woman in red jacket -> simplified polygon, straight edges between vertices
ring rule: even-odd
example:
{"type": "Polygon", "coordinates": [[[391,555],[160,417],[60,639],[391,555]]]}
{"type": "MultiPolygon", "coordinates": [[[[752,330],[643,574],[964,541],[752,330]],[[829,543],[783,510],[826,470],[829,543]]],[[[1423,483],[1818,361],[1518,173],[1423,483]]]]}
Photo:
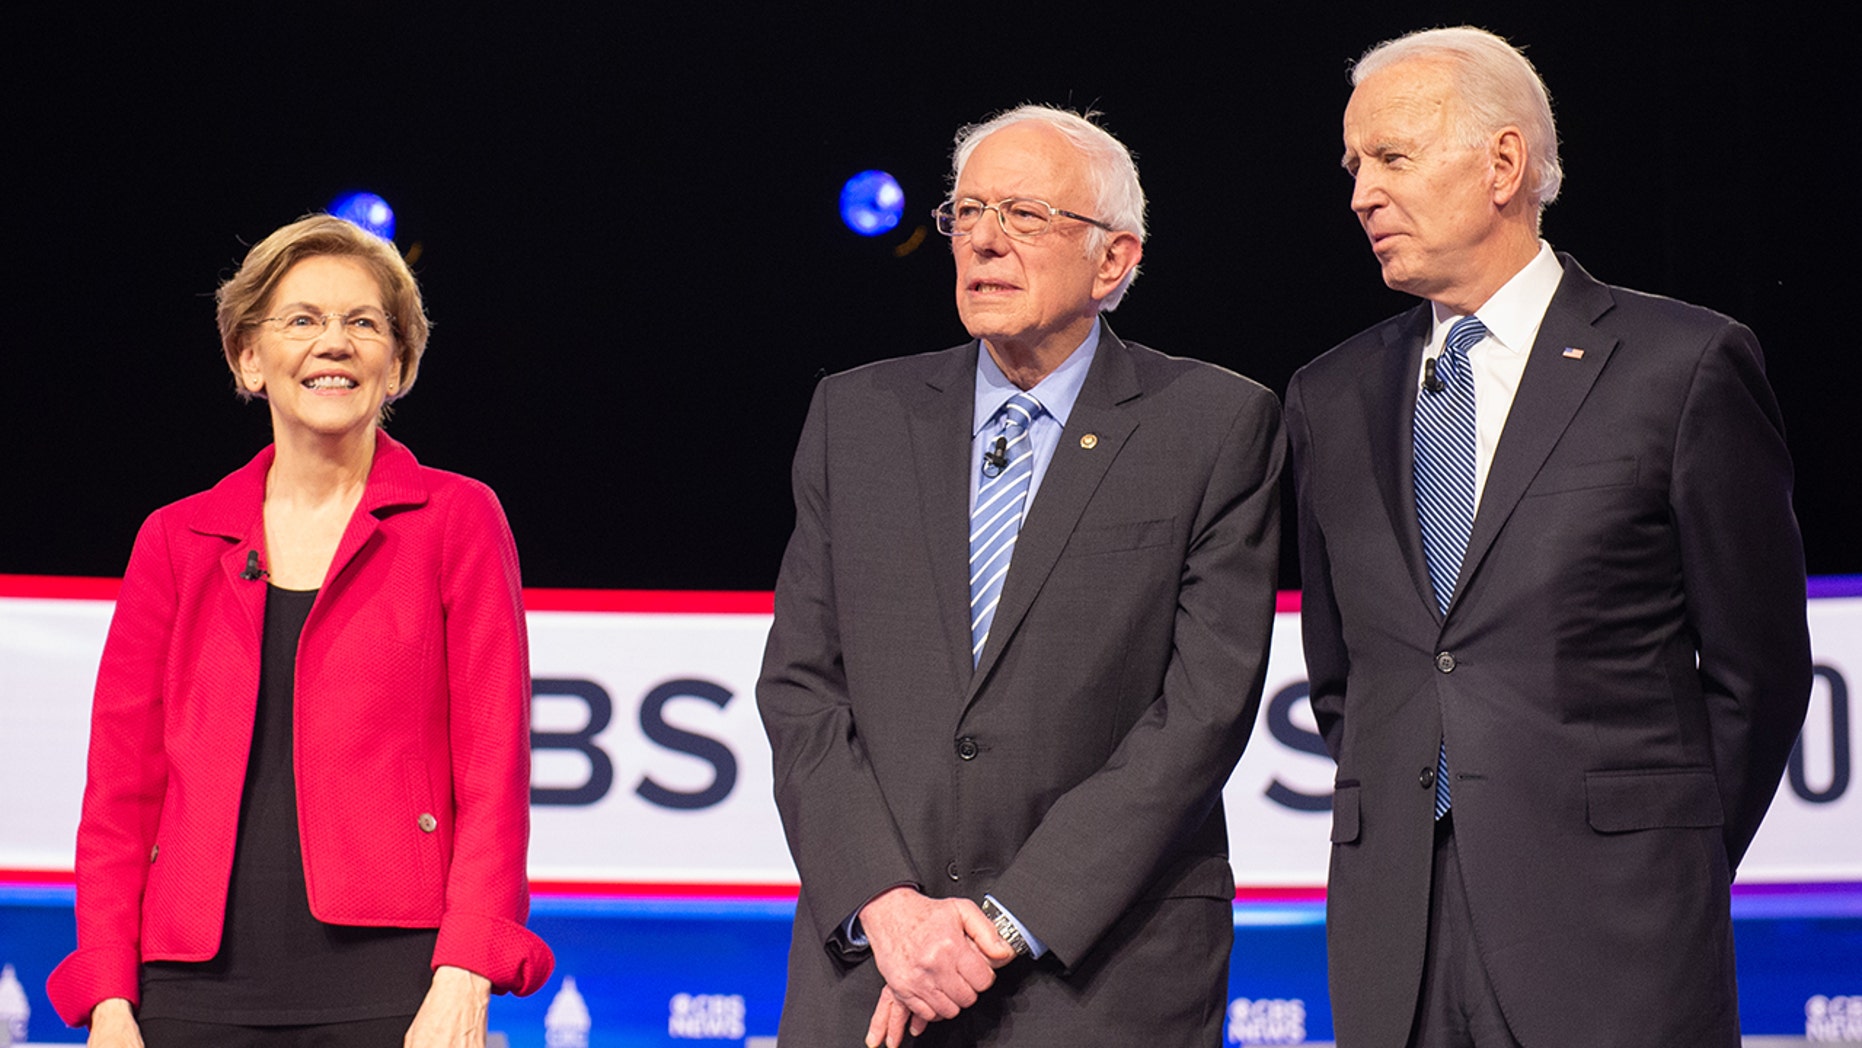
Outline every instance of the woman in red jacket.
{"type": "Polygon", "coordinates": [[[91,1045],[482,1045],[489,993],[540,989],[553,966],[549,949],[527,929],[529,671],[517,556],[496,496],[479,482],[423,466],[378,427],[386,406],[413,385],[429,330],[414,278],[392,245],[344,221],[320,214],[286,226],[257,244],[218,295],[222,345],[241,394],[268,402],[275,443],[211,489],[156,511],[139,531],[105,646],[94,702],[88,778],[76,848],[78,949],[53,972],[47,991],[66,1022],[89,1025],[91,1045]]]}

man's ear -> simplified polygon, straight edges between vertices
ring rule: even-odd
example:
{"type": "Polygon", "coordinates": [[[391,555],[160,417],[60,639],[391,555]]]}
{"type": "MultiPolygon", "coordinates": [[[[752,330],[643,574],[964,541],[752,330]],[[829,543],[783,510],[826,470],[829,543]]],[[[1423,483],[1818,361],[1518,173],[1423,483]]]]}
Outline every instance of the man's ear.
{"type": "Polygon", "coordinates": [[[1516,127],[1509,125],[1494,133],[1489,143],[1492,199],[1496,208],[1505,209],[1523,190],[1529,158],[1529,150],[1522,132],[1516,127]]]}
{"type": "Polygon", "coordinates": [[[1120,231],[1109,234],[1098,264],[1093,290],[1093,297],[1097,300],[1102,300],[1111,294],[1140,263],[1143,252],[1143,244],[1135,234],[1128,231],[1120,231]]]}

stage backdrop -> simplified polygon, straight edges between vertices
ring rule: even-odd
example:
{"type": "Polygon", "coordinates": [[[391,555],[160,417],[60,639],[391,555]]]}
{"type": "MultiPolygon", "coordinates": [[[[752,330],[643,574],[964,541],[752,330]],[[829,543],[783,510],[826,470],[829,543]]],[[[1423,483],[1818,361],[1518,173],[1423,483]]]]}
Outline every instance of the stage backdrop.
{"type": "MultiPolygon", "coordinates": [[[[796,882],[772,799],[769,751],[755,711],[753,688],[770,619],[767,593],[669,593],[531,590],[528,595],[534,682],[532,876],[539,887],[630,894],[792,894],[796,882]]],[[[68,880],[83,782],[91,688],[113,606],[115,581],[0,576],[0,853],[0,880],[68,880]]],[[[1862,579],[1816,580],[1808,611],[1818,672],[1808,723],[1769,818],[1741,870],[1742,883],[1862,881],[1862,806],[1850,786],[1858,736],[1847,682],[1862,671],[1862,579]]],[[[1282,596],[1259,725],[1225,792],[1235,872],[1244,893],[1320,888],[1325,880],[1332,766],[1313,727],[1300,652],[1296,594],[1282,596]]]]}

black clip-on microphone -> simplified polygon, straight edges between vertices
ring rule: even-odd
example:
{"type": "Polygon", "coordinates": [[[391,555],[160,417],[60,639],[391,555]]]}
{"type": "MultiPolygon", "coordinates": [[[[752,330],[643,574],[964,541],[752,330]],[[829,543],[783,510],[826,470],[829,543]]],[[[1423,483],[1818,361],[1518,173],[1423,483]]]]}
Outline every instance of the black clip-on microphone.
{"type": "Polygon", "coordinates": [[[269,573],[261,569],[257,549],[249,550],[245,568],[238,577],[247,581],[255,581],[266,577],[269,573]]]}
{"type": "Polygon", "coordinates": [[[998,436],[995,441],[992,449],[985,451],[983,458],[983,472],[985,476],[993,478],[1001,474],[1008,463],[1006,451],[1007,438],[998,436]]]}

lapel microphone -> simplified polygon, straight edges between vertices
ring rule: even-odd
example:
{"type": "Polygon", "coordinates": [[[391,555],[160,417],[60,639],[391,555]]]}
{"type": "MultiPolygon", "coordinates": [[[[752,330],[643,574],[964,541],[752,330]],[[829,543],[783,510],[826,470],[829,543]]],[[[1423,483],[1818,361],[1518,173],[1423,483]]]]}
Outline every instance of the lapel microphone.
{"type": "Polygon", "coordinates": [[[255,581],[267,577],[268,573],[260,568],[259,554],[255,548],[248,552],[245,569],[238,575],[242,579],[248,581],[255,581]]]}
{"type": "Polygon", "coordinates": [[[995,441],[992,448],[984,452],[983,459],[984,464],[983,469],[985,476],[996,477],[1005,469],[1009,461],[1006,452],[1007,438],[999,436],[995,441]]]}
{"type": "Polygon", "coordinates": [[[1436,374],[1437,357],[1428,357],[1423,364],[1423,374],[1422,387],[1430,393],[1439,393],[1445,388],[1445,384],[1436,374]]]}

